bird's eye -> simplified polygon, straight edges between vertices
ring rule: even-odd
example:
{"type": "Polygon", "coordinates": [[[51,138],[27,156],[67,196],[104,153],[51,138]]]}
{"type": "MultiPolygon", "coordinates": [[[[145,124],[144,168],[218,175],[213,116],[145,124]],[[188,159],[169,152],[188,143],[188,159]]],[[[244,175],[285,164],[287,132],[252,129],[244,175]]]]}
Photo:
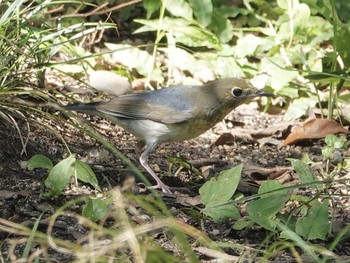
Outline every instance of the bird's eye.
{"type": "Polygon", "coordinates": [[[243,92],[241,88],[235,87],[233,88],[232,88],[231,92],[234,97],[238,97],[242,95],[243,92]]]}

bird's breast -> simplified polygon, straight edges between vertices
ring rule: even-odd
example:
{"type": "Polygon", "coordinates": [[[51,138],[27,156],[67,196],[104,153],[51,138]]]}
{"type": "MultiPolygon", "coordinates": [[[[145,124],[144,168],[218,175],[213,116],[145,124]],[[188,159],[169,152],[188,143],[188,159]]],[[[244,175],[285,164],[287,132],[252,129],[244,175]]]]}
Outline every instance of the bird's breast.
{"type": "Polygon", "coordinates": [[[191,139],[196,137],[208,130],[225,117],[230,110],[223,110],[221,109],[217,111],[210,111],[194,116],[194,117],[178,123],[164,123],[146,119],[131,119],[114,117],[110,119],[130,133],[142,140],[148,142],[159,142],[157,143],[180,141],[191,139]]]}

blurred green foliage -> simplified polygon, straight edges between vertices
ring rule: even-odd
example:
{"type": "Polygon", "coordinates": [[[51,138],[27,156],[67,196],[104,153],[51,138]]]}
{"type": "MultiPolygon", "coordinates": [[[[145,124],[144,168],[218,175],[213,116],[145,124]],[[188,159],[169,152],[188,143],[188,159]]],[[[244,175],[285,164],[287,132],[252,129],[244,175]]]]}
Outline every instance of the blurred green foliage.
{"type": "MultiPolygon", "coordinates": [[[[259,88],[264,88],[283,98],[283,105],[287,110],[285,119],[295,119],[304,116],[308,108],[320,108],[322,115],[332,118],[339,108],[347,104],[343,98],[347,95],[349,59],[348,43],[350,38],[350,9],[349,2],[345,0],[274,0],[267,1],[257,0],[189,0],[99,1],[95,0],[66,2],[38,0],[34,2],[23,0],[4,4],[1,9],[0,31],[4,37],[0,41],[3,50],[19,51],[23,47],[19,46],[14,49],[5,45],[16,38],[16,33],[20,43],[28,43],[30,52],[39,65],[49,62],[52,57],[60,51],[68,53],[72,59],[92,57],[88,51],[75,50],[73,46],[62,48],[62,43],[78,44],[78,41],[86,41],[86,36],[99,30],[97,26],[104,22],[116,23],[117,30],[103,26],[103,36],[93,43],[106,46],[111,56],[105,54],[103,58],[115,68],[129,69],[131,78],[146,77],[149,82],[156,81],[161,85],[184,83],[203,83],[215,78],[230,77],[248,77],[259,88]],[[23,19],[16,23],[8,17],[16,14],[23,19]],[[143,63],[137,60],[139,53],[148,63],[143,63]],[[7,32],[9,23],[17,29],[7,32]],[[94,32],[85,30],[95,25],[94,32]]],[[[91,60],[80,69],[83,74],[87,67],[95,67],[100,62],[91,60]]],[[[0,63],[7,64],[17,64],[10,61],[16,56],[6,56],[0,63]]],[[[3,71],[0,75],[0,80],[5,78],[3,71]]],[[[5,75],[13,71],[11,68],[5,75]]]]}
{"type": "MultiPolygon", "coordinates": [[[[149,79],[163,82],[165,78],[159,77],[166,74],[171,83],[178,82],[174,76],[178,70],[187,77],[180,82],[196,83],[196,81],[205,82],[211,78],[247,76],[259,88],[265,88],[282,97],[287,110],[285,119],[294,119],[302,117],[309,108],[320,107],[322,115],[332,118],[335,110],[344,106],[344,99],[341,104],[337,97],[347,95],[349,59],[348,49],[349,33],[349,4],[342,0],[310,0],[300,1],[296,0],[264,1],[257,0],[235,1],[202,1],[188,0],[170,1],[146,0],[141,3],[147,12],[132,21],[141,24],[137,29],[131,28],[136,37],[145,38],[147,42],[152,32],[154,37],[153,62],[153,68],[146,67],[143,74],[149,79]],[[168,59],[165,63],[157,59],[160,54],[164,54],[168,59]],[[327,104],[327,112],[322,110],[327,104]]],[[[110,49],[117,52],[122,47],[117,45],[110,49]]],[[[119,61],[133,68],[130,61],[119,61]]],[[[140,67],[134,59],[135,67],[140,67]]]]}

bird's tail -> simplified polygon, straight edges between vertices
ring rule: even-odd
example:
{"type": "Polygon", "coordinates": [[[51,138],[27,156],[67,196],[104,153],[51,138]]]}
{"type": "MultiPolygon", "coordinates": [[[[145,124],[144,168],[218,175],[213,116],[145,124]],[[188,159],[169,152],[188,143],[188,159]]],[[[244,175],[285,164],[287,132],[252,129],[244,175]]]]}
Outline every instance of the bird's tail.
{"type": "Polygon", "coordinates": [[[71,111],[84,112],[89,113],[98,111],[97,110],[97,108],[96,108],[99,103],[100,102],[93,102],[91,103],[81,103],[69,104],[65,106],[64,107],[64,108],[71,111]]]}
{"type": "Polygon", "coordinates": [[[99,106],[105,102],[101,101],[100,102],[84,103],[69,104],[63,107],[67,110],[71,111],[75,111],[88,114],[89,115],[97,116],[111,120],[113,122],[114,122],[118,123],[117,118],[114,116],[110,114],[107,114],[100,110],[99,111],[99,106]]]}

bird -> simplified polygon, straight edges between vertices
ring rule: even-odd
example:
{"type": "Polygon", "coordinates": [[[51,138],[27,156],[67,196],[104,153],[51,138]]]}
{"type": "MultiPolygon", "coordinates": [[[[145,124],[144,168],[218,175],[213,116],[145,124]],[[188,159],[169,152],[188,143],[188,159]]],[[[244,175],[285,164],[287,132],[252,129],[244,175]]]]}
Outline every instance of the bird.
{"type": "Polygon", "coordinates": [[[151,188],[160,189],[165,193],[172,194],[170,189],[156,174],[149,165],[149,155],[159,144],[169,142],[177,142],[191,139],[196,137],[213,127],[214,125],[223,120],[226,115],[239,105],[255,97],[264,96],[273,96],[271,93],[255,88],[249,81],[242,78],[223,78],[200,85],[176,85],[154,90],[150,90],[123,95],[104,101],[85,103],[79,103],[69,104],[64,107],[68,110],[80,112],[101,117],[107,119],[121,127],[139,139],[141,144],[144,145],[139,159],[140,163],[153,178],[157,184],[151,188]]]}

